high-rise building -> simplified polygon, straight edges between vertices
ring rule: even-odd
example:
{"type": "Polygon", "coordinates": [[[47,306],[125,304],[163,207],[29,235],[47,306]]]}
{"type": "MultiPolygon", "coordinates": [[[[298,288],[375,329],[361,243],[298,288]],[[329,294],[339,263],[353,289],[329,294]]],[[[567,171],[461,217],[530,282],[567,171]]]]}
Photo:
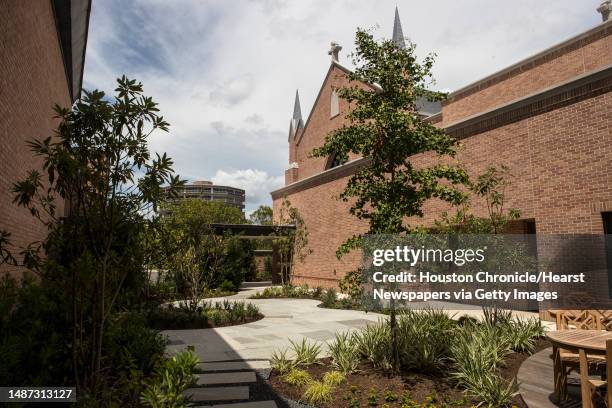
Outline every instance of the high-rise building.
{"type": "Polygon", "coordinates": [[[199,199],[205,201],[211,201],[222,202],[228,205],[236,207],[244,212],[245,204],[245,190],[229,186],[215,185],[210,181],[195,181],[178,189],[178,199],[199,199]]]}

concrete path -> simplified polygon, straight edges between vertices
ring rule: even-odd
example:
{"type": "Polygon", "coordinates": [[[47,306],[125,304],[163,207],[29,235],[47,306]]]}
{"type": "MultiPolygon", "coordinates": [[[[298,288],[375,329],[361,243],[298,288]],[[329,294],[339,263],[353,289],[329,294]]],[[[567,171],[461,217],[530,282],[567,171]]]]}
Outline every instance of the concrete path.
{"type": "MultiPolygon", "coordinates": [[[[290,347],[290,340],[299,341],[303,338],[322,345],[324,355],[326,352],[325,341],[333,339],[336,332],[353,330],[378,321],[383,315],[358,311],[325,309],[317,307],[320,301],[307,299],[251,299],[247,301],[257,305],[265,317],[257,322],[234,326],[209,329],[163,331],[169,337],[170,343],[167,350],[171,353],[186,349],[188,345],[194,346],[195,352],[202,362],[269,359],[274,349],[290,347]]],[[[258,290],[251,289],[227,298],[233,300],[247,299],[258,290]]],[[[213,301],[221,299],[210,299],[213,301]]]]}
{"type": "MultiPolygon", "coordinates": [[[[195,352],[202,362],[216,362],[238,360],[268,360],[275,349],[283,349],[290,346],[290,340],[300,341],[304,338],[311,342],[316,342],[322,346],[323,356],[327,353],[325,342],[333,339],[336,332],[351,331],[376,322],[380,319],[386,319],[385,315],[348,310],[330,309],[317,307],[320,301],[308,299],[248,299],[264,287],[251,287],[235,295],[224,298],[207,299],[213,302],[225,299],[236,300],[243,300],[256,304],[265,317],[259,321],[241,325],[209,329],[183,330],[171,330],[162,332],[171,340],[167,350],[171,353],[183,350],[189,345],[194,346],[195,352]]],[[[452,315],[459,316],[468,315],[481,320],[482,316],[481,308],[477,306],[462,306],[462,310],[457,310],[456,305],[432,301],[429,306],[446,310],[452,315]]],[[[537,317],[536,313],[516,312],[515,316],[526,317],[537,317]]]]}

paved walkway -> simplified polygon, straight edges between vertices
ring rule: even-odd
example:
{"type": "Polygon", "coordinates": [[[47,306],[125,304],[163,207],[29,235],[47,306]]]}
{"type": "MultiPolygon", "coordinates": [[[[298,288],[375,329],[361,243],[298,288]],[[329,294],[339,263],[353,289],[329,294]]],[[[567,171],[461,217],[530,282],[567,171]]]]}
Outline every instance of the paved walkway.
{"type": "MultiPolygon", "coordinates": [[[[320,301],[308,299],[251,299],[247,301],[257,305],[265,318],[254,322],[241,325],[209,329],[185,330],[173,330],[163,332],[169,337],[170,343],[167,349],[171,352],[183,350],[189,345],[194,346],[195,352],[202,362],[223,361],[242,359],[269,359],[274,349],[287,348],[290,344],[290,340],[299,341],[303,338],[322,345],[325,350],[325,341],[333,339],[336,332],[356,329],[378,321],[383,315],[358,311],[326,309],[317,307],[320,301]]],[[[246,299],[259,290],[251,289],[227,298],[234,300],[246,299]]]]}
{"type": "MultiPolygon", "coordinates": [[[[225,299],[234,300],[246,300],[257,305],[265,318],[258,321],[241,325],[209,329],[187,330],[172,330],[163,332],[169,339],[168,352],[173,353],[184,350],[191,345],[201,362],[198,384],[186,392],[197,405],[210,405],[228,408],[273,408],[287,405],[274,394],[262,389],[270,370],[269,360],[274,350],[289,348],[290,340],[299,341],[305,338],[310,342],[321,344],[322,356],[327,354],[326,342],[332,340],[337,332],[352,331],[386,318],[384,315],[359,311],[318,308],[320,301],[308,299],[247,299],[252,295],[264,288],[251,287],[226,298],[207,299],[214,302],[225,299]]],[[[445,309],[456,316],[468,315],[477,318],[483,318],[480,307],[464,307],[465,310],[453,310],[453,304],[431,304],[431,306],[445,309]]],[[[518,312],[516,316],[533,317],[537,314],[518,312]]],[[[533,405],[538,408],[547,405],[533,405]]]]}
{"type": "MultiPolygon", "coordinates": [[[[203,362],[236,360],[237,359],[269,359],[274,349],[282,349],[290,346],[290,340],[299,341],[303,338],[322,345],[323,353],[326,353],[325,342],[333,339],[336,332],[354,330],[387,317],[380,314],[349,310],[329,309],[317,307],[320,301],[308,299],[247,299],[252,295],[263,289],[255,287],[244,290],[235,295],[224,298],[207,299],[212,302],[225,299],[236,300],[246,300],[257,305],[265,317],[258,321],[246,324],[219,328],[188,330],[170,330],[163,333],[169,337],[170,343],[168,349],[171,353],[185,349],[189,345],[194,346],[195,352],[203,362]]],[[[458,316],[467,315],[477,318],[482,318],[481,307],[464,306],[465,310],[453,310],[452,304],[431,302],[432,307],[445,308],[449,313],[458,316]]],[[[515,316],[538,317],[536,313],[516,312],[515,316]]]]}
{"type": "Polygon", "coordinates": [[[579,378],[574,374],[570,375],[568,382],[569,382],[568,391],[570,399],[558,405],[551,402],[551,397],[554,391],[553,375],[552,348],[547,348],[531,356],[523,362],[519,370],[517,377],[519,385],[519,391],[523,399],[529,408],[553,408],[557,407],[570,408],[577,408],[581,406],[580,397],[579,378]]]}

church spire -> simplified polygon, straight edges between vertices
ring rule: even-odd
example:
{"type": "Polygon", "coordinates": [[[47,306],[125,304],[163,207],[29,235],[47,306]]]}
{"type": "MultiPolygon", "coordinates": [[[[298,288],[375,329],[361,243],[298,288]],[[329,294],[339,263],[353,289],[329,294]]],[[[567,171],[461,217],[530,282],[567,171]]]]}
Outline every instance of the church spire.
{"type": "Polygon", "coordinates": [[[294,136],[299,129],[299,128],[303,126],[303,122],[302,118],[301,109],[298,90],[296,90],[295,98],[293,115],[290,124],[290,130],[289,134],[290,138],[294,136]]]}
{"type": "Polygon", "coordinates": [[[298,90],[296,89],[295,99],[294,106],[294,110],[292,119],[294,120],[301,121],[302,119],[300,103],[298,90]]]}
{"type": "Polygon", "coordinates": [[[393,29],[392,40],[398,47],[402,48],[406,48],[404,37],[402,30],[399,14],[397,6],[396,5],[395,12],[395,16],[393,29]]]}

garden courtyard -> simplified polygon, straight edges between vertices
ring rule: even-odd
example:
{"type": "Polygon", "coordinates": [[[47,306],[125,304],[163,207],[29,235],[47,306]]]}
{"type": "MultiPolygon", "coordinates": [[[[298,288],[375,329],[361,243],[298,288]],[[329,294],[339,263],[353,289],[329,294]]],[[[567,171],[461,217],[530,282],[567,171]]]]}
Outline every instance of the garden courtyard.
{"type": "MultiPolygon", "coordinates": [[[[323,364],[315,364],[304,372],[322,373],[327,369],[338,373],[331,367],[329,345],[335,343],[337,333],[354,332],[387,319],[388,315],[354,310],[323,308],[319,300],[302,298],[251,298],[261,296],[267,281],[244,288],[236,294],[222,298],[207,299],[207,301],[244,301],[255,304],[263,316],[260,320],[236,326],[189,330],[167,330],[162,333],[168,337],[167,351],[172,354],[191,348],[199,359],[197,385],[186,391],[195,406],[207,405],[235,407],[320,406],[300,399],[294,387],[283,383],[290,373],[280,374],[275,362],[279,350],[288,350],[288,359],[296,359],[295,346],[321,347],[317,357],[323,364]]],[[[517,378],[519,396],[515,396],[515,405],[532,407],[579,406],[580,393],[577,378],[570,379],[569,399],[559,406],[550,401],[554,391],[552,350],[544,339],[540,339],[533,354],[509,360],[509,368],[517,378]]],[[[363,386],[363,378],[356,374],[348,375],[344,387],[340,387],[344,392],[340,405],[351,406],[350,394],[365,393],[368,406],[414,406],[401,400],[402,394],[396,389],[411,388],[410,379],[403,384],[396,384],[374,367],[380,382],[363,386]]],[[[437,401],[428,395],[422,401],[414,402],[416,407],[471,406],[470,400],[451,399],[444,395],[436,395],[437,401]]],[[[431,307],[444,309],[447,314],[456,318],[468,316],[481,321],[485,318],[480,307],[453,309],[451,304],[436,304],[431,307]]],[[[515,318],[528,320],[539,318],[536,313],[514,312],[515,318]]],[[[424,387],[432,387],[432,391],[443,389],[419,378],[424,387]]],[[[555,329],[554,322],[541,322],[546,331],[555,329]]],[[[420,387],[413,384],[417,401],[420,387]]],[[[331,406],[329,401],[323,401],[321,406],[331,406]]],[[[360,406],[354,400],[352,406],[360,406]]]]}

